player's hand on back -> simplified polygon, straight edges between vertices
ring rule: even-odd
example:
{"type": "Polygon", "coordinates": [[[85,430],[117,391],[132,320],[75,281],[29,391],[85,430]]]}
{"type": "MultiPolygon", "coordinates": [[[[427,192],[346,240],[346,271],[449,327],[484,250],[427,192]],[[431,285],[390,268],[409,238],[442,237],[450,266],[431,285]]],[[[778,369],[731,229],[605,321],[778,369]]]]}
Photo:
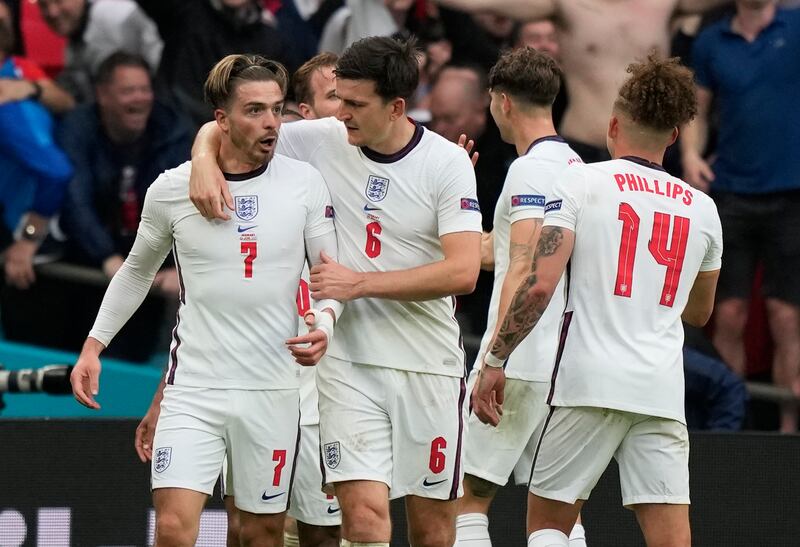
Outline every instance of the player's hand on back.
{"type": "Polygon", "coordinates": [[[314,300],[331,299],[337,300],[342,302],[352,300],[360,297],[360,288],[362,280],[362,275],[347,268],[336,262],[323,252],[321,256],[322,262],[314,266],[310,271],[310,284],[311,296],[314,300]]]}
{"type": "Polygon", "coordinates": [[[152,459],[152,452],[153,442],[156,426],[160,412],[160,402],[154,401],[137,427],[135,434],[135,448],[140,460],[144,463],[152,459]]]}
{"type": "Polygon", "coordinates": [[[85,344],[77,362],[73,368],[70,377],[70,381],[72,386],[73,394],[77,401],[88,408],[97,410],[101,407],[94,398],[99,392],[99,379],[101,371],[101,364],[99,358],[99,354],[103,347],[101,343],[91,338],[89,338],[85,344]]]}
{"type": "Polygon", "coordinates": [[[229,191],[228,185],[217,163],[215,156],[207,155],[193,157],[190,178],[190,199],[202,216],[208,219],[230,220],[231,216],[225,212],[225,206],[230,210],[234,209],[233,199],[229,191]]]}
{"type": "Polygon", "coordinates": [[[472,392],[472,408],[474,413],[482,423],[488,424],[494,426],[498,425],[502,416],[502,406],[504,398],[505,373],[503,368],[490,367],[484,364],[478,374],[478,378],[472,392]]]}

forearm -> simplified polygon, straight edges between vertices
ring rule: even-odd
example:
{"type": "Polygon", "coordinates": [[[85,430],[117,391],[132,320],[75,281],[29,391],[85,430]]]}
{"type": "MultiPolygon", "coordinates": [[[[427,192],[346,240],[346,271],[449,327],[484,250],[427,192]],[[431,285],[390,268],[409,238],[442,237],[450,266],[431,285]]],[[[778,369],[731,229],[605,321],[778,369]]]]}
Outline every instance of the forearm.
{"type": "Polygon", "coordinates": [[[357,291],[360,297],[382,298],[403,301],[424,301],[448,296],[471,293],[474,289],[477,278],[478,269],[459,261],[445,259],[430,264],[410,269],[388,272],[369,272],[361,273],[357,291]]]}
{"type": "Polygon", "coordinates": [[[221,133],[216,122],[208,122],[201,127],[196,136],[191,150],[192,160],[206,160],[213,161],[216,165],[216,160],[221,144],[221,133]]]}
{"type": "MultiPolygon", "coordinates": [[[[324,253],[335,261],[338,261],[338,245],[335,231],[331,231],[321,236],[306,238],[306,250],[309,263],[312,267],[322,262],[321,255],[324,253]]],[[[337,300],[331,299],[322,299],[318,300],[314,300],[314,308],[320,310],[328,308],[333,312],[335,321],[339,318],[343,309],[343,303],[337,300]]]]}
{"type": "Polygon", "coordinates": [[[516,295],[517,290],[527,279],[530,272],[530,266],[524,267],[521,265],[514,265],[512,264],[504,279],[501,289],[501,294],[498,307],[497,319],[491,340],[495,340],[499,333],[504,322],[512,302],[516,295]]]}
{"type": "Polygon", "coordinates": [[[505,361],[524,338],[532,331],[545,311],[550,299],[548,292],[538,285],[536,273],[532,271],[519,286],[513,296],[499,330],[496,334],[490,347],[490,352],[495,358],[505,361]]]}
{"type": "Polygon", "coordinates": [[[75,101],[72,95],[51,80],[44,80],[39,82],[41,89],[40,103],[53,113],[62,113],[71,110],[75,107],[75,101]]]}
{"type": "Polygon", "coordinates": [[[436,0],[437,4],[471,13],[483,11],[488,11],[520,20],[526,20],[543,18],[555,15],[556,0],[436,0]]]}
{"type": "Polygon", "coordinates": [[[683,157],[692,156],[697,156],[701,157],[706,148],[708,135],[708,122],[705,115],[698,114],[696,118],[683,127],[681,135],[681,153],[683,157]]]}

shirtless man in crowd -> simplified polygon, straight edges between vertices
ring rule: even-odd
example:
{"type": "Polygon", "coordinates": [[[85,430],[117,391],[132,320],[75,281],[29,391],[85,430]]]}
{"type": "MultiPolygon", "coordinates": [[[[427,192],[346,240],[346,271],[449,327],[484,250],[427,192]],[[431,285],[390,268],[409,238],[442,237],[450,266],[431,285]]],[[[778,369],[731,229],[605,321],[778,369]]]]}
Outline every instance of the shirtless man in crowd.
{"type": "Polygon", "coordinates": [[[709,8],[724,4],[724,0],[436,0],[441,5],[466,11],[492,11],[521,20],[552,18],[559,32],[561,65],[565,73],[567,90],[570,100],[562,121],[559,133],[569,141],[573,149],[587,162],[608,159],[606,148],[607,120],[619,87],[626,77],[626,66],[635,60],[645,58],[654,47],[663,55],[669,53],[669,23],[678,15],[701,13],[709,8]]]}

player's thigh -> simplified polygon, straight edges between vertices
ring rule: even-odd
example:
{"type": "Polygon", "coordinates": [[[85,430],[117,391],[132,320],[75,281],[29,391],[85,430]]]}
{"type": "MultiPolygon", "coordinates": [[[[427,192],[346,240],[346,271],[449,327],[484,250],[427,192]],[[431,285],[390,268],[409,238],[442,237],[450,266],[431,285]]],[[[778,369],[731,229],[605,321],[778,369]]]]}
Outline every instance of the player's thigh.
{"type": "Polygon", "coordinates": [[[441,500],[454,500],[462,494],[463,465],[462,461],[464,432],[467,415],[465,404],[466,386],[463,378],[386,369],[386,382],[391,388],[390,416],[392,428],[392,442],[393,472],[390,497],[394,498],[410,495],[441,500]]]}
{"type": "Polygon", "coordinates": [[[322,492],[322,473],[320,467],[319,425],[301,425],[301,439],[295,472],[295,479],[292,487],[291,504],[288,511],[288,515],[300,522],[310,525],[325,527],[333,527],[341,525],[341,510],[335,496],[322,492]]]}
{"type": "Polygon", "coordinates": [[[543,382],[531,382],[515,379],[507,379],[505,388],[502,419],[496,427],[483,423],[471,412],[465,434],[464,469],[466,474],[486,480],[500,486],[505,484],[513,471],[516,484],[527,484],[538,432],[542,425],[549,409],[545,402],[548,384],[543,382]]]}
{"type": "Polygon", "coordinates": [[[256,514],[283,513],[288,506],[299,438],[299,394],[297,389],[282,390],[236,390],[236,396],[231,401],[231,417],[226,427],[226,437],[228,449],[228,458],[232,474],[226,487],[235,497],[236,506],[241,510],[256,514]]]}
{"type": "Polygon", "coordinates": [[[153,448],[151,485],[154,490],[162,488],[184,488],[210,495],[219,475],[225,454],[224,425],[227,418],[227,396],[224,390],[219,390],[178,386],[166,386],[154,437],[153,448]]]}
{"type": "Polygon", "coordinates": [[[326,485],[347,481],[378,481],[390,486],[393,472],[392,463],[392,427],[386,407],[384,395],[385,391],[384,376],[385,368],[355,364],[330,357],[318,366],[317,381],[319,395],[320,429],[323,480],[326,485]]]}
{"type": "Polygon", "coordinates": [[[689,438],[686,426],[678,421],[662,418],[635,415],[634,422],[615,455],[619,466],[623,504],[627,507],[639,504],[689,504],[689,438]]]}
{"type": "Polygon", "coordinates": [[[800,270],[800,205],[800,191],[791,193],[783,193],[773,198],[778,212],[768,217],[768,226],[766,232],[770,236],[763,243],[764,278],[762,291],[765,296],[779,300],[795,306],[800,306],[800,285],[797,281],[797,274],[800,270]]]}
{"type": "Polygon", "coordinates": [[[529,491],[537,496],[571,505],[578,500],[586,500],[624,438],[631,424],[630,414],[609,409],[590,407],[552,407],[543,427],[534,456],[529,491]]]}
{"type": "Polygon", "coordinates": [[[759,211],[753,211],[751,203],[744,197],[727,193],[722,193],[715,196],[723,230],[723,242],[726,258],[725,268],[721,270],[717,288],[717,300],[722,301],[731,298],[749,298],[754,274],[763,247],[764,217],[759,211]]]}
{"type": "Polygon", "coordinates": [[[208,495],[191,489],[166,487],[153,490],[153,502],[156,513],[156,530],[160,537],[182,538],[189,541],[195,540],[199,532],[200,517],[204,506],[208,499],[208,495]]]}

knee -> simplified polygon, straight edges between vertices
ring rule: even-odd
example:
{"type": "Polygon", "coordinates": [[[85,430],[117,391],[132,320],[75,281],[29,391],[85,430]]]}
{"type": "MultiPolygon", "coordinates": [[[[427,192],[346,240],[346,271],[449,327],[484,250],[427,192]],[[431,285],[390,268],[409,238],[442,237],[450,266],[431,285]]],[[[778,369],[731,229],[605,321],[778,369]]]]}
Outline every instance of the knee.
{"type": "Polygon", "coordinates": [[[348,535],[347,539],[369,537],[377,534],[374,533],[390,528],[388,508],[362,501],[352,505],[343,510],[343,528],[347,530],[348,535]]]}
{"type": "Polygon", "coordinates": [[[787,338],[793,341],[800,340],[800,308],[791,304],[773,299],[766,300],[766,307],[771,329],[776,342],[780,342],[779,338],[787,338]]]}
{"type": "Polygon", "coordinates": [[[717,325],[717,331],[721,334],[733,334],[737,335],[742,333],[745,327],[748,316],[748,302],[741,299],[728,299],[718,304],[715,309],[715,321],[717,325]]]}
{"type": "Polygon", "coordinates": [[[228,525],[226,538],[228,547],[240,547],[240,521],[238,511],[228,512],[228,525]]]}
{"type": "Polygon", "coordinates": [[[194,546],[198,531],[192,529],[190,525],[182,520],[179,515],[169,512],[163,512],[157,515],[156,522],[156,545],[160,547],[194,546]]]}

